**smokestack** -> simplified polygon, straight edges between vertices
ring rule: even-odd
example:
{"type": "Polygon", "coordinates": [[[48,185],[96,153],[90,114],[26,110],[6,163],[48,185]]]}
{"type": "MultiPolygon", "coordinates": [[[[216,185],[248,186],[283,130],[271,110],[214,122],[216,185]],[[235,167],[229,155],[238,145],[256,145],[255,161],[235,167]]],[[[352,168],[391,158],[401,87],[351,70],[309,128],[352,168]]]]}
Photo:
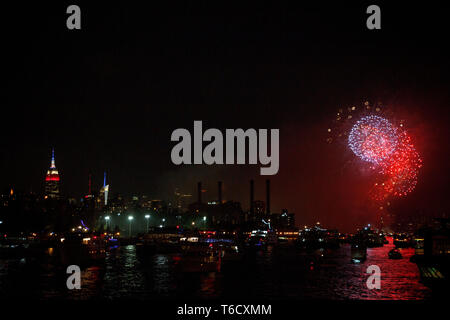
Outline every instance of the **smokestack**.
{"type": "Polygon", "coordinates": [[[266,181],[266,213],[269,214],[270,214],[270,181],[268,178],[266,181]]]}
{"type": "Polygon", "coordinates": [[[250,211],[253,215],[254,211],[254,206],[253,208],[254,204],[254,180],[250,180],[250,211]]]}
{"type": "Polygon", "coordinates": [[[218,181],[218,201],[220,205],[222,202],[222,181],[218,181]]]}
{"type": "Polygon", "coordinates": [[[202,190],[202,186],[201,182],[198,182],[198,203],[202,203],[202,199],[201,194],[202,190]]]}

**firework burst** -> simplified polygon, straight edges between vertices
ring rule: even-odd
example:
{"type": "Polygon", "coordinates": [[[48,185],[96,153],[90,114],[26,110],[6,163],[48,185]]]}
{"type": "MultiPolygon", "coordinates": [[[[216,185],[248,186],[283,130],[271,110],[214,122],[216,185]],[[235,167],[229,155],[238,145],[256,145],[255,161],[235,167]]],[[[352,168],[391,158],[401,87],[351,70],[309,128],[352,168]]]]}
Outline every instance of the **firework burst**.
{"type": "Polygon", "coordinates": [[[395,123],[389,121],[387,113],[379,104],[374,108],[367,102],[361,107],[351,107],[344,109],[340,109],[334,122],[334,127],[328,129],[329,136],[327,140],[329,142],[345,140],[348,148],[364,163],[366,167],[374,173],[375,182],[369,193],[372,199],[378,201],[385,201],[392,197],[402,197],[413,191],[417,185],[419,170],[422,166],[422,161],[403,125],[403,122],[395,123]]]}
{"type": "Polygon", "coordinates": [[[397,130],[391,123],[382,117],[370,115],[358,120],[351,130],[348,139],[348,145],[353,152],[360,158],[365,161],[377,164],[381,163],[386,159],[396,150],[398,141],[397,130]]]}
{"type": "Polygon", "coordinates": [[[416,187],[419,170],[422,166],[422,161],[418,153],[411,142],[410,138],[404,130],[399,138],[399,142],[397,148],[390,158],[381,164],[381,171],[386,176],[385,187],[386,192],[395,196],[404,196],[411,192],[416,187]]]}

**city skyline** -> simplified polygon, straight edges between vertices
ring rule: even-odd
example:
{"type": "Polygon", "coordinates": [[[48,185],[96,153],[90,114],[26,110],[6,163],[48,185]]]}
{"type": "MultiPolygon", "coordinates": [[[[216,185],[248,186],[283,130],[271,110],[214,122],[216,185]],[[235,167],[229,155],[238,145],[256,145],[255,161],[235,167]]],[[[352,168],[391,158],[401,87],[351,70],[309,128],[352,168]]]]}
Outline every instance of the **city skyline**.
{"type": "MultiPolygon", "coordinates": [[[[260,190],[259,195],[255,197],[255,184],[253,178],[247,181],[249,194],[234,199],[224,197],[223,189],[223,181],[216,181],[215,188],[207,189],[198,186],[201,182],[192,183],[197,186],[196,191],[191,193],[183,193],[183,196],[188,196],[188,201],[180,212],[189,212],[188,205],[192,205],[200,202],[206,205],[236,201],[241,204],[243,213],[254,210],[251,205],[252,198],[255,205],[260,202],[264,212],[266,212],[265,206],[272,204],[268,202],[268,188],[267,183],[271,180],[266,178],[262,181],[264,184],[256,188],[260,190]],[[217,190],[217,182],[219,185],[219,190],[217,190]],[[265,196],[260,196],[263,191],[265,196]],[[218,201],[220,198],[222,202],[218,201]]],[[[50,167],[46,174],[44,190],[41,194],[44,199],[50,198],[65,201],[72,199],[83,202],[87,196],[102,202],[105,201],[104,191],[106,186],[109,194],[110,183],[106,184],[106,171],[103,172],[103,179],[101,184],[94,182],[93,184],[92,172],[89,172],[86,187],[86,192],[76,196],[72,194],[59,193],[60,179],[55,163],[55,148],[51,148],[50,167]],[[48,183],[54,183],[57,182],[57,186],[48,187],[48,183]],[[56,189],[56,194],[52,195],[56,189]]],[[[128,194],[123,194],[114,191],[109,195],[110,201],[118,198],[116,197],[127,199],[133,203],[137,200],[140,201],[162,201],[169,207],[177,208],[177,197],[180,192],[179,188],[175,188],[172,193],[168,193],[161,197],[152,197],[152,195],[144,192],[128,194]]],[[[270,213],[294,212],[298,227],[305,225],[313,225],[317,222],[321,221],[330,228],[338,228],[343,231],[350,232],[354,230],[355,224],[348,228],[333,224],[319,218],[307,220],[304,215],[297,213],[282,205],[278,205],[275,207],[283,207],[278,210],[272,210],[268,209],[270,213]]],[[[410,214],[410,221],[413,221],[435,217],[446,217],[447,215],[445,211],[439,212],[426,213],[417,211],[410,214]]],[[[356,225],[360,228],[371,223],[379,227],[383,223],[379,216],[374,216],[363,221],[359,221],[356,225]]],[[[386,221],[386,215],[395,215],[395,212],[386,212],[383,215],[386,221]]],[[[12,188],[10,192],[20,192],[22,191],[12,188]]],[[[133,206],[124,211],[133,212],[133,206]]],[[[393,222],[391,217],[389,224],[393,222]]]]}

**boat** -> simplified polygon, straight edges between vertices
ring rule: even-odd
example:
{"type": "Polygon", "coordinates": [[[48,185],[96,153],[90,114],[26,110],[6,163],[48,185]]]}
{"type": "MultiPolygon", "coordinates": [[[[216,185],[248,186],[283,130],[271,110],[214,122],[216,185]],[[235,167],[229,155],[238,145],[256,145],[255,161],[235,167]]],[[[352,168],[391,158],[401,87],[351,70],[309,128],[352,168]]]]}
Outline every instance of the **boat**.
{"type": "Polygon", "coordinates": [[[367,257],[367,247],[362,243],[352,243],[351,246],[351,262],[354,263],[360,263],[365,261],[367,257]]]}
{"type": "MultiPolygon", "coordinates": [[[[221,231],[200,231],[197,235],[193,237],[189,237],[181,238],[181,243],[195,242],[204,246],[212,247],[220,251],[221,259],[222,263],[224,264],[241,261],[244,257],[244,251],[242,247],[242,244],[239,240],[234,234],[221,231]]],[[[185,244],[181,246],[185,247],[185,244]]]]}
{"type": "Polygon", "coordinates": [[[175,269],[179,272],[184,273],[198,273],[219,272],[221,268],[222,251],[212,244],[207,245],[201,242],[187,244],[183,246],[182,253],[173,257],[175,269]]]}
{"type": "Polygon", "coordinates": [[[300,231],[296,243],[297,247],[304,249],[310,250],[325,249],[334,249],[339,248],[339,233],[335,230],[330,230],[322,228],[320,224],[316,224],[313,228],[306,228],[300,231]]]}
{"type": "Polygon", "coordinates": [[[382,247],[385,243],[385,239],[386,241],[384,234],[373,229],[369,225],[360,231],[362,237],[366,243],[367,248],[371,248],[382,247]]]}
{"type": "Polygon", "coordinates": [[[274,245],[278,243],[278,237],[274,231],[272,230],[264,230],[258,229],[251,231],[251,232],[245,242],[245,245],[249,247],[263,247],[269,245],[274,245]]]}
{"type": "Polygon", "coordinates": [[[106,246],[109,251],[112,251],[118,249],[120,245],[120,242],[118,238],[110,237],[108,237],[106,246]]]}
{"type": "Polygon", "coordinates": [[[69,233],[60,239],[60,243],[56,248],[56,253],[60,258],[61,263],[64,265],[78,265],[82,267],[94,263],[103,261],[106,256],[106,248],[107,240],[99,236],[93,234],[69,233]]]}
{"type": "Polygon", "coordinates": [[[413,246],[413,243],[410,236],[408,234],[404,233],[395,233],[393,239],[393,244],[398,248],[408,248],[413,246]]]}
{"type": "Polygon", "coordinates": [[[396,248],[392,249],[391,249],[388,254],[389,259],[401,259],[402,257],[402,255],[400,251],[396,248]]]}
{"type": "Polygon", "coordinates": [[[41,247],[40,241],[34,236],[27,236],[22,234],[20,235],[10,236],[6,236],[0,237],[0,259],[13,259],[28,258],[33,257],[40,254],[44,251],[41,247]]]}
{"type": "Polygon", "coordinates": [[[136,247],[139,252],[143,252],[147,254],[164,254],[179,253],[181,250],[181,245],[180,240],[186,237],[177,230],[172,230],[167,228],[165,229],[155,229],[151,230],[151,232],[139,237],[136,243],[136,247]]]}
{"type": "Polygon", "coordinates": [[[221,254],[222,263],[230,263],[239,262],[243,260],[244,254],[242,248],[240,248],[237,244],[233,243],[226,243],[224,244],[219,244],[219,246],[221,254]]]}

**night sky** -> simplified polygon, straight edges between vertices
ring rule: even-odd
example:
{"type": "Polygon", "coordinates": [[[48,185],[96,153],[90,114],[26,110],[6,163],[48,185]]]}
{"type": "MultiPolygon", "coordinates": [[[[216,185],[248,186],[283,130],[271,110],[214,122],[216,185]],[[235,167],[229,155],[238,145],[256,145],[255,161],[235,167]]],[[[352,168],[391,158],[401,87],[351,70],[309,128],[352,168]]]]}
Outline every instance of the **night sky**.
{"type": "Polygon", "coordinates": [[[349,230],[355,223],[370,222],[366,201],[368,184],[355,163],[347,164],[352,154],[343,146],[325,143],[326,131],[338,108],[361,104],[366,100],[382,103],[390,108],[397,119],[405,119],[416,147],[424,161],[416,190],[406,198],[396,201],[395,208],[399,212],[435,215],[449,212],[448,189],[450,167],[449,138],[449,52],[446,48],[449,28],[444,10],[438,6],[381,5],[382,30],[366,29],[367,3],[352,7],[342,4],[300,7],[277,3],[270,5],[260,2],[245,6],[216,1],[214,6],[171,2],[163,6],[140,7],[136,4],[104,4],[98,7],[79,2],[82,13],[82,30],[66,29],[66,3],[47,6],[41,3],[4,8],[1,21],[2,61],[2,110],[0,172],[1,188],[43,193],[44,177],[50,162],[51,147],[55,147],[56,165],[61,174],[63,194],[78,197],[88,192],[88,173],[92,172],[95,187],[99,188],[106,169],[112,193],[148,195],[153,198],[170,198],[175,188],[195,194],[197,181],[203,181],[207,200],[216,200],[218,179],[224,182],[224,199],[240,201],[245,209],[249,207],[249,179],[255,179],[256,199],[265,200],[264,176],[259,175],[260,165],[208,166],[174,166],[170,159],[172,130],[185,127],[193,133],[193,120],[203,120],[203,128],[280,128],[280,171],[272,177],[272,210],[278,212],[283,208],[296,213],[299,226],[319,220],[330,226],[349,230]]]}

